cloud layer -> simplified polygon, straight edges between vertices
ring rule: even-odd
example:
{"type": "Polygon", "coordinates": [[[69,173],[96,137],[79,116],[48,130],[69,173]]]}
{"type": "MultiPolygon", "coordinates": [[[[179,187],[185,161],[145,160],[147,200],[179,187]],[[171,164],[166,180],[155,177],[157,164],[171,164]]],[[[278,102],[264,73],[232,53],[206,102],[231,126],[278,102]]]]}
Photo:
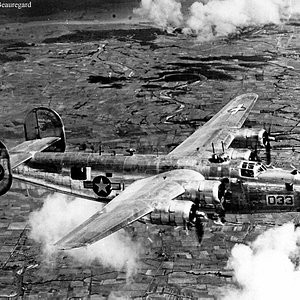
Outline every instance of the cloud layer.
{"type": "Polygon", "coordinates": [[[235,32],[238,28],[253,25],[260,25],[272,23],[279,24],[283,18],[287,19],[300,13],[300,4],[295,0],[208,0],[196,1],[189,7],[187,15],[183,15],[181,2],[175,0],[142,0],[140,4],[140,8],[133,10],[136,14],[149,20],[159,26],[165,29],[169,27],[180,26],[184,28],[184,33],[188,33],[196,34],[200,40],[207,40],[217,36],[221,36],[235,32]]]}
{"type": "MultiPolygon", "coordinates": [[[[42,244],[43,258],[44,262],[54,263],[57,252],[53,244],[89,217],[104,205],[91,201],[78,199],[74,200],[70,199],[65,195],[55,194],[47,197],[42,208],[38,211],[31,213],[29,221],[32,229],[29,236],[36,241],[42,244]]],[[[135,273],[138,267],[138,262],[140,246],[138,243],[132,241],[128,234],[123,229],[110,236],[100,241],[86,247],[67,251],[68,255],[72,256],[76,261],[85,265],[89,265],[96,260],[105,266],[112,267],[117,270],[125,270],[129,276],[135,273]]]]}
{"type": "Polygon", "coordinates": [[[300,291],[300,287],[299,283],[300,277],[299,263],[300,257],[299,247],[300,235],[300,229],[295,230],[294,224],[289,223],[277,228],[271,229],[259,236],[254,242],[249,245],[235,245],[233,249],[228,263],[228,267],[233,269],[238,287],[233,288],[226,290],[222,300],[266,300],[270,299],[275,300],[290,299],[288,300],[299,299],[300,291]]]}

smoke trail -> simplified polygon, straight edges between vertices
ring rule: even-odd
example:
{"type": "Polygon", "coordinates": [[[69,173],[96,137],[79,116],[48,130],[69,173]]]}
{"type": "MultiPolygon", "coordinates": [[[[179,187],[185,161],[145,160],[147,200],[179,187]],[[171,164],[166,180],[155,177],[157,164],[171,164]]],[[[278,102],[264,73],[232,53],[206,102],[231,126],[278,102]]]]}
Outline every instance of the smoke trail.
{"type": "Polygon", "coordinates": [[[183,18],[181,11],[181,4],[173,0],[141,0],[140,8],[134,9],[134,13],[153,22],[159,26],[165,28],[169,26],[180,26],[182,22],[183,18]]]}
{"type": "Polygon", "coordinates": [[[300,257],[299,247],[300,235],[300,230],[295,230],[294,224],[289,223],[280,227],[268,230],[260,236],[252,243],[248,246],[244,245],[237,245],[232,249],[232,253],[228,263],[228,267],[233,269],[238,288],[232,288],[227,290],[222,300],[254,300],[266,300],[299,299],[300,291],[300,287],[299,283],[300,277],[299,263],[300,257]]]}
{"type": "Polygon", "coordinates": [[[293,0],[209,0],[211,1],[204,0],[193,3],[189,8],[189,15],[183,16],[181,9],[181,4],[175,0],[142,0],[139,9],[134,10],[135,13],[154,22],[155,24],[164,28],[168,25],[173,26],[184,26],[183,32],[187,34],[196,34],[200,40],[208,40],[218,36],[223,36],[235,32],[240,27],[244,27],[252,25],[260,25],[272,23],[279,24],[282,18],[286,19],[300,13],[300,4],[293,0]]]}
{"type": "MultiPolygon", "coordinates": [[[[53,244],[97,211],[103,205],[96,202],[78,199],[72,200],[65,195],[55,194],[50,196],[46,199],[42,208],[38,211],[31,213],[29,217],[29,222],[32,229],[29,236],[36,241],[42,243],[42,257],[45,263],[54,263],[57,252],[53,244]]],[[[120,270],[125,269],[128,277],[136,272],[138,265],[138,260],[140,245],[133,242],[123,229],[110,236],[87,247],[65,251],[77,261],[85,265],[89,265],[96,260],[105,266],[113,267],[115,269],[120,270]]]]}

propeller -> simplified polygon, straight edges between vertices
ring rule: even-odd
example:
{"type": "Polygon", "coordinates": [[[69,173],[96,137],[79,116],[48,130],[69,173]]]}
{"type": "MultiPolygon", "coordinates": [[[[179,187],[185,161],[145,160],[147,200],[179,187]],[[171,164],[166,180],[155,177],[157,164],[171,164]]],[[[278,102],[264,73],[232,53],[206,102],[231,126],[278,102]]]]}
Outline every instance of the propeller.
{"type": "Polygon", "coordinates": [[[249,160],[254,161],[260,161],[260,159],[258,153],[258,141],[257,139],[255,146],[253,151],[253,147],[251,150],[251,154],[250,155],[249,160]]]}
{"type": "Polygon", "coordinates": [[[189,222],[188,225],[188,229],[191,229],[191,227],[195,227],[195,230],[196,234],[199,244],[201,244],[203,237],[206,225],[209,220],[209,219],[213,220],[216,225],[222,225],[226,222],[225,217],[225,210],[222,205],[220,205],[216,207],[216,212],[214,213],[207,214],[199,209],[192,208],[190,214],[189,222]]]}
{"type": "Polygon", "coordinates": [[[201,217],[196,217],[195,222],[195,228],[197,237],[199,244],[201,244],[204,234],[204,228],[205,226],[203,222],[201,217]]]}
{"type": "Polygon", "coordinates": [[[190,229],[190,227],[195,227],[197,238],[200,245],[203,238],[205,227],[210,218],[216,225],[224,225],[226,221],[225,216],[225,210],[224,206],[230,207],[230,203],[226,200],[230,200],[232,192],[229,189],[229,184],[230,182],[228,178],[223,178],[219,186],[218,197],[221,202],[215,203],[214,210],[210,209],[208,210],[201,206],[199,201],[194,202],[191,207],[189,217],[189,221],[186,228],[190,229]]]}
{"type": "Polygon", "coordinates": [[[269,139],[268,142],[267,142],[265,147],[266,149],[266,164],[269,165],[271,164],[271,145],[269,139]]]}
{"type": "Polygon", "coordinates": [[[268,129],[265,133],[263,137],[263,144],[265,145],[266,153],[266,164],[269,165],[271,164],[272,157],[271,152],[272,147],[271,145],[271,141],[275,141],[275,136],[272,136],[271,131],[272,124],[271,123],[268,129]]]}
{"type": "Polygon", "coordinates": [[[191,208],[189,218],[188,229],[190,229],[190,227],[195,227],[195,229],[197,237],[199,244],[201,244],[203,237],[204,233],[204,229],[205,225],[208,221],[208,218],[205,212],[202,211],[201,212],[199,203],[194,203],[191,208]]]}
{"type": "Polygon", "coordinates": [[[220,221],[222,225],[223,224],[226,222],[225,215],[225,210],[224,206],[229,206],[228,202],[227,201],[231,199],[232,192],[231,192],[229,188],[230,186],[230,182],[228,178],[224,178],[221,180],[221,184],[219,187],[219,198],[221,201],[220,203],[216,205],[216,213],[218,217],[219,223],[220,221]]]}

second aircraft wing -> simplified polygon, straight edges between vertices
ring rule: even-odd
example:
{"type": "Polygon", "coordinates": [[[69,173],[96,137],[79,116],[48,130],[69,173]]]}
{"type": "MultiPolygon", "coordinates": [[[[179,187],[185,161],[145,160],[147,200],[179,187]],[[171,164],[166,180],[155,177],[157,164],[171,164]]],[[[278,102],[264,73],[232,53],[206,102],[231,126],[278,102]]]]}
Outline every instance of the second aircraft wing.
{"type": "Polygon", "coordinates": [[[234,138],[234,130],[241,127],[252,109],[258,97],[258,95],[254,93],[247,93],[249,94],[244,94],[237,97],[232,100],[226,105],[206,123],[196,131],[176,148],[167,155],[170,156],[182,157],[187,156],[200,156],[203,158],[211,155],[212,144],[214,144],[215,150],[217,153],[222,152],[222,148],[227,149],[230,145],[234,138]]]}

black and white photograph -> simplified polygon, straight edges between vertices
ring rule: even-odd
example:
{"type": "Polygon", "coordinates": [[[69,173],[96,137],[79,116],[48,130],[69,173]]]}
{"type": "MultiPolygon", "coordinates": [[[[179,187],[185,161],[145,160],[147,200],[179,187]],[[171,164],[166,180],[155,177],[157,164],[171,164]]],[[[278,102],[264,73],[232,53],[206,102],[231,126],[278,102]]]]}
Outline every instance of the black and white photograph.
{"type": "Polygon", "coordinates": [[[131,300],[299,300],[300,291],[300,0],[23,0],[19,2],[5,0],[0,2],[0,300],[131,300]]]}

